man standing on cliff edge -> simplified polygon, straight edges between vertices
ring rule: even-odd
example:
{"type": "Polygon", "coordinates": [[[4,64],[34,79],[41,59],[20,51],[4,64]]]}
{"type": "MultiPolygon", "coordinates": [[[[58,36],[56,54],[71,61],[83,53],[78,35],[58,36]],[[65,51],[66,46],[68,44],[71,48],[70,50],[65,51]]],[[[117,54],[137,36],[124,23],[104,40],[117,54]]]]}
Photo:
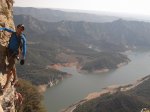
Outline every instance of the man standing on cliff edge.
{"type": "Polygon", "coordinates": [[[11,75],[13,75],[13,79],[12,84],[13,85],[18,81],[16,71],[15,62],[16,64],[16,59],[20,60],[19,59],[21,53],[22,55],[20,62],[21,65],[24,65],[26,53],[26,39],[24,33],[23,35],[23,30],[24,32],[25,28],[23,24],[19,24],[16,28],[16,32],[11,29],[5,28],[6,27],[0,28],[0,31],[6,31],[11,33],[11,36],[8,44],[7,55],[7,59],[9,64],[8,64],[6,72],[7,74],[7,80],[3,88],[1,89],[4,91],[5,91],[7,87],[11,77],[11,75]]]}

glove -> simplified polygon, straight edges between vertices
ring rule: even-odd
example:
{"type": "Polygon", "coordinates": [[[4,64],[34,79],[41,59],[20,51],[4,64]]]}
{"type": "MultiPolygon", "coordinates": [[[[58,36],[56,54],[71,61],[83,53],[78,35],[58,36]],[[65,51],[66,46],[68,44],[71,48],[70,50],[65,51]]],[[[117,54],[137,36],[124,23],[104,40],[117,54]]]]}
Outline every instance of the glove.
{"type": "Polygon", "coordinates": [[[21,58],[20,65],[24,65],[25,61],[26,60],[22,59],[21,58]]]}

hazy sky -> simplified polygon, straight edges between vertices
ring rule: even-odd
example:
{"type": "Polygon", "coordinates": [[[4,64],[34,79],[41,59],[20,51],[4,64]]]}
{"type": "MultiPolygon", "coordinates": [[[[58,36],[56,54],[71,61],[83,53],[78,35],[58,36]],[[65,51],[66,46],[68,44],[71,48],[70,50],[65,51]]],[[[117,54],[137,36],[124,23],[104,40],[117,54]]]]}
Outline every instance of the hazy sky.
{"type": "Polygon", "coordinates": [[[28,7],[32,7],[53,8],[57,8],[72,9],[89,10],[104,11],[111,12],[126,13],[131,14],[150,15],[150,0],[15,0],[15,2],[14,6],[28,7]]]}

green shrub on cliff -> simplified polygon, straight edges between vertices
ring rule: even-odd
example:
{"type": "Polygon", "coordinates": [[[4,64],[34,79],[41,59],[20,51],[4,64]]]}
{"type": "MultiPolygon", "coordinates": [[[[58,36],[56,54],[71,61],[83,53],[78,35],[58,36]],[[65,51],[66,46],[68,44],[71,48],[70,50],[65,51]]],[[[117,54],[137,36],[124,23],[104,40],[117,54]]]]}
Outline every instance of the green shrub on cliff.
{"type": "Polygon", "coordinates": [[[43,97],[42,97],[41,93],[38,92],[37,87],[33,85],[29,82],[21,79],[18,84],[17,91],[17,92],[21,93],[24,99],[23,102],[22,106],[21,106],[19,111],[16,112],[46,112],[46,110],[45,110],[43,105],[42,102],[43,97]]]}

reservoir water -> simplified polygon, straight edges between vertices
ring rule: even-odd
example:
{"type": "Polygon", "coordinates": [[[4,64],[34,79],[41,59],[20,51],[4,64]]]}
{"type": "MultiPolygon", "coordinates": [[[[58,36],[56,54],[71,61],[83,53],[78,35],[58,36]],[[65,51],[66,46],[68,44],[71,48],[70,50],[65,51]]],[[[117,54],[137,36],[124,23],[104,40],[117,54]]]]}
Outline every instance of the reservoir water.
{"type": "Polygon", "coordinates": [[[62,68],[61,70],[72,74],[72,77],[64,79],[64,80],[57,85],[47,90],[44,95],[44,102],[47,109],[47,112],[58,112],[62,109],[67,107],[72,104],[81,100],[86,97],[89,93],[98,92],[99,92],[104,88],[111,85],[122,85],[132,83],[141,78],[150,74],[150,52],[131,52],[127,54],[131,61],[130,63],[120,68],[106,73],[92,74],[82,74],[77,72],[75,68],[75,67],[62,68]]]}

